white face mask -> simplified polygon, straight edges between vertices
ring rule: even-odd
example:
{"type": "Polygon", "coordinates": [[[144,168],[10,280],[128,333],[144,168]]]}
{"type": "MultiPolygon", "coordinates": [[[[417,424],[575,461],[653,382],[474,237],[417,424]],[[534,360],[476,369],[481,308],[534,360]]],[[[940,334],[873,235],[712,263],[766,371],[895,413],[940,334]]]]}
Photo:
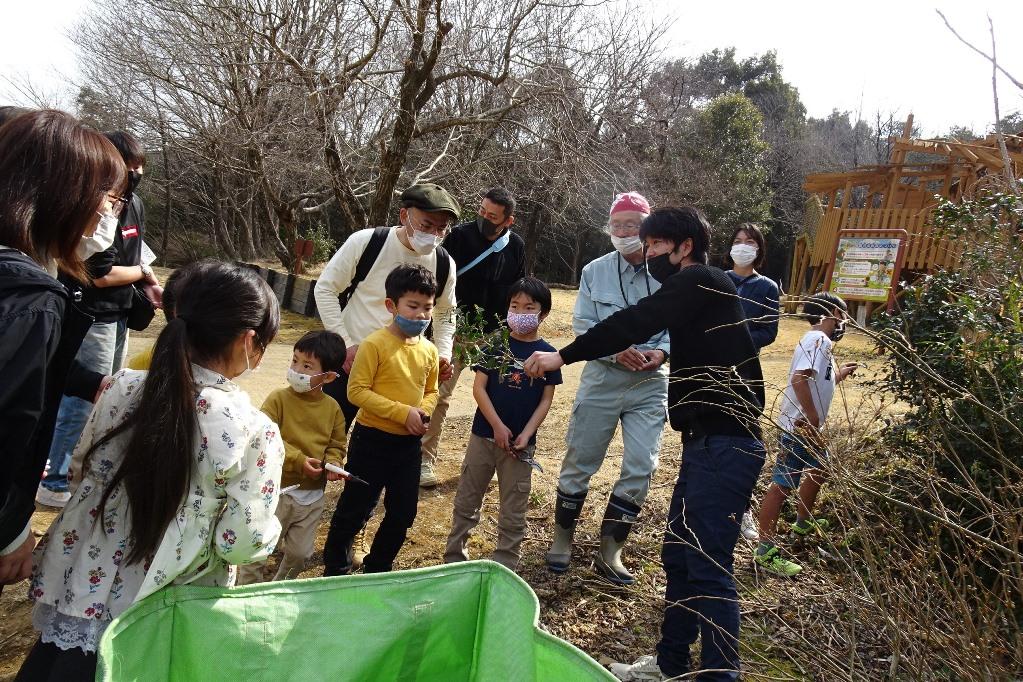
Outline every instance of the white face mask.
{"type": "Polygon", "coordinates": [[[615,249],[624,256],[627,256],[638,252],[642,250],[643,244],[641,240],[638,236],[624,237],[618,237],[612,234],[610,238],[615,249]]]}
{"type": "Polygon", "coordinates": [[[756,260],[758,253],[757,247],[746,244],[735,244],[731,247],[730,256],[735,264],[743,267],[751,264],[756,260]]]}
{"type": "Polygon", "coordinates": [[[311,375],[300,373],[290,368],[287,370],[287,380],[292,389],[299,393],[305,393],[313,390],[312,381],[313,378],[327,374],[327,372],[311,375]]]}
{"type": "Polygon", "coordinates": [[[118,218],[110,214],[101,214],[100,220],[93,234],[89,236],[83,236],[77,247],[77,254],[84,260],[95,254],[106,250],[113,244],[118,224],[118,218]]]}
{"type": "Polygon", "coordinates": [[[414,251],[420,255],[428,255],[433,252],[442,243],[443,238],[435,235],[417,230],[412,227],[412,234],[409,240],[414,251]]]}

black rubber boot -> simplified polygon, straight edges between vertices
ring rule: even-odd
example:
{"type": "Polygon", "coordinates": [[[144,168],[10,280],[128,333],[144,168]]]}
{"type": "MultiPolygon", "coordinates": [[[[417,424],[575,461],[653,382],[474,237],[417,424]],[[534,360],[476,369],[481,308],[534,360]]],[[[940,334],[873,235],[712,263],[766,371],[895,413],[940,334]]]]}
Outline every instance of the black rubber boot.
{"type": "Polygon", "coordinates": [[[586,494],[572,495],[567,494],[558,489],[555,513],[555,522],[553,530],[554,541],[546,556],[547,567],[554,573],[563,573],[568,570],[571,554],[572,544],[575,528],[582,509],[586,494]]]}
{"type": "Polygon", "coordinates": [[[640,507],[615,495],[611,495],[601,526],[600,546],[595,562],[597,572],[614,584],[623,586],[633,584],[636,580],[621,561],[621,551],[640,511],[640,507]]]}

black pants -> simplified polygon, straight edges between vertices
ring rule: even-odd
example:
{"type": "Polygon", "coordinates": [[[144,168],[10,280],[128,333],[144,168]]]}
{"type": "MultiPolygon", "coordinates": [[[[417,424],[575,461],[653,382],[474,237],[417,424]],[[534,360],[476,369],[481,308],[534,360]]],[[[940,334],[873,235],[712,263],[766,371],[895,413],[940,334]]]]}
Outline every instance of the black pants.
{"type": "Polygon", "coordinates": [[[96,653],[88,653],[78,647],[64,651],[52,643],[43,643],[40,638],[29,652],[16,677],[14,682],[91,682],[95,679],[98,660],[96,653]]]}
{"type": "Polygon", "coordinates": [[[348,574],[351,569],[351,553],[354,537],[365,526],[384,489],[384,517],[372,543],[370,551],[363,561],[363,570],[367,573],[390,571],[417,513],[421,459],[421,440],[419,436],[392,434],[356,423],[349,438],[347,470],[366,481],[368,485],[347,480],[332,518],[324,550],[324,576],[348,574]]]}
{"type": "Polygon", "coordinates": [[[346,422],[346,428],[351,431],[359,408],[348,401],[347,392],[349,375],[342,370],[338,372],[338,377],[334,381],[323,386],[324,393],[334,398],[339,404],[346,422]]]}

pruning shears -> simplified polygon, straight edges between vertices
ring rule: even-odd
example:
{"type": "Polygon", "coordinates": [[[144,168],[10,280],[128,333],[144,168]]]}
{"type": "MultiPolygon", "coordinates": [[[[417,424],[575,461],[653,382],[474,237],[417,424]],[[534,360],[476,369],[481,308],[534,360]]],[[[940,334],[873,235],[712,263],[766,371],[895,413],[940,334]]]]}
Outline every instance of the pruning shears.
{"type": "Polygon", "coordinates": [[[512,449],[511,453],[513,457],[522,462],[526,463],[536,470],[542,473],[544,472],[543,468],[536,460],[534,456],[527,456],[524,450],[516,450],[512,449]]]}
{"type": "Polygon", "coordinates": [[[368,482],[336,465],[322,461],[322,468],[341,476],[346,480],[353,481],[368,486],[368,482]]]}

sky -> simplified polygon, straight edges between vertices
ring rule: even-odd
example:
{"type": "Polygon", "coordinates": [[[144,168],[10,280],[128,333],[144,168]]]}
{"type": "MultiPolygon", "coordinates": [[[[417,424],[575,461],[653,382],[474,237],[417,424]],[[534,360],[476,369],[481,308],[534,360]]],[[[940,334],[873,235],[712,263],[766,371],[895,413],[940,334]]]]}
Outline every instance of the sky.
{"type": "MultiPolygon", "coordinates": [[[[744,0],[631,0],[635,11],[645,11],[656,17],[675,19],[665,42],[666,56],[692,59],[711,49],[735,46],[739,58],[776,50],[785,79],[797,87],[810,116],[824,117],[834,109],[859,113],[870,122],[877,111],[903,118],[912,111],[925,136],[942,134],[957,124],[982,132],[992,127],[993,115],[990,63],[957,41],[934,11],[940,8],[964,38],[987,51],[990,45],[987,14],[995,21],[1000,63],[1019,80],[1023,80],[1023,40],[1014,39],[1013,30],[1023,25],[1023,0],[975,0],[967,2],[899,0],[843,2],[787,0],[772,2],[744,0]]],[[[27,80],[65,107],[73,101],[77,53],[67,34],[89,4],[89,0],[39,0],[7,4],[0,28],[0,103],[30,103],[10,82],[27,80]]],[[[1023,109],[1023,93],[1002,76],[998,81],[1002,115],[1023,109]]]]}

